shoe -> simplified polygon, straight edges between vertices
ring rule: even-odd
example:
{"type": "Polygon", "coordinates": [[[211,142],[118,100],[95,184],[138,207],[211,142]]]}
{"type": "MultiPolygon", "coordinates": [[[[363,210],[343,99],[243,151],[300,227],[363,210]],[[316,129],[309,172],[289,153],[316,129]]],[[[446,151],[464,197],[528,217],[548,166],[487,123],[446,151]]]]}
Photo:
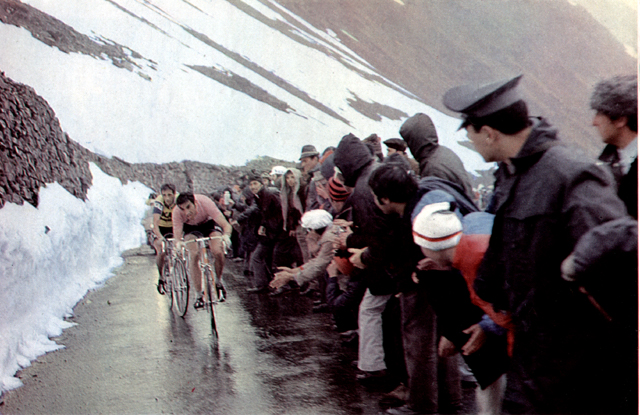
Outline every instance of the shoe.
{"type": "Polygon", "coordinates": [[[308,288],[300,292],[300,295],[304,296],[311,297],[315,294],[316,290],[315,288],[309,287],[308,288]]]}
{"type": "Polygon", "coordinates": [[[377,387],[388,386],[389,380],[390,380],[386,370],[385,369],[377,371],[362,371],[356,375],[356,380],[362,385],[366,387],[377,387]]]}
{"type": "Polygon", "coordinates": [[[315,313],[323,313],[330,312],[332,307],[325,303],[323,303],[312,307],[312,312],[315,313]]]}
{"type": "Polygon", "coordinates": [[[195,302],[194,304],[194,308],[197,310],[204,308],[204,299],[202,294],[195,302]]]}
{"type": "Polygon", "coordinates": [[[291,290],[290,288],[285,285],[269,293],[269,296],[274,297],[280,296],[285,293],[291,290]]]}
{"type": "Polygon", "coordinates": [[[267,291],[268,290],[267,287],[254,287],[252,288],[248,288],[247,287],[246,292],[251,293],[262,293],[267,291]]]}
{"type": "Polygon", "coordinates": [[[221,303],[226,301],[226,290],[223,284],[219,283],[221,284],[216,285],[216,290],[217,288],[219,301],[221,303]]]}
{"type": "Polygon", "coordinates": [[[421,412],[419,412],[415,411],[405,404],[405,405],[395,408],[390,408],[385,411],[385,414],[392,415],[408,415],[421,414],[421,412]]]}
{"type": "Polygon", "coordinates": [[[157,290],[160,295],[164,295],[166,294],[165,285],[165,281],[159,278],[157,286],[157,290]]]}
{"type": "Polygon", "coordinates": [[[408,387],[401,383],[397,388],[390,392],[382,395],[382,397],[378,403],[380,407],[385,408],[391,408],[400,407],[406,404],[406,403],[409,398],[409,391],[408,387]]]}

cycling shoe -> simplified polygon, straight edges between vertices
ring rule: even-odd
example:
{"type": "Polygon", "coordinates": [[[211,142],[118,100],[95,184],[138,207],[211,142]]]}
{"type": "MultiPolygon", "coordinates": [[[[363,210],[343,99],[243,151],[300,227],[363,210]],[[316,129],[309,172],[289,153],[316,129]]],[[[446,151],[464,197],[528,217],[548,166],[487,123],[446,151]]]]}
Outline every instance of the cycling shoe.
{"type": "Polygon", "coordinates": [[[194,306],[194,307],[196,310],[204,308],[204,300],[203,296],[201,296],[195,301],[194,306]]]}
{"type": "Polygon", "coordinates": [[[165,286],[165,282],[159,278],[157,286],[157,290],[160,295],[165,295],[166,293],[165,286]]]}
{"type": "Polygon", "coordinates": [[[225,285],[220,284],[218,285],[216,285],[216,290],[217,288],[218,294],[219,302],[225,302],[226,300],[226,290],[224,286],[225,285]]]}

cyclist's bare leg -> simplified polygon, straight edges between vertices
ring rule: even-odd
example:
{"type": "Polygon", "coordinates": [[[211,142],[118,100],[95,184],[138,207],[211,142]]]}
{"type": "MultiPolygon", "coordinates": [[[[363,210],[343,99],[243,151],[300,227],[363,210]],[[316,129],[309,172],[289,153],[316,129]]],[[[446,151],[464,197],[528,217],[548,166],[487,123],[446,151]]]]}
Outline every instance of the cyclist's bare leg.
{"type": "Polygon", "coordinates": [[[162,240],[158,238],[154,242],[154,246],[156,250],[158,253],[156,256],[156,262],[160,275],[161,280],[163,276],[162,274],[162,270],[166,253],[162,252],[162,240]]]}
{"type": "MultiPolygon", "coordinates": [[[[187,243],[186,245],[189,255],[189,272],[191,280],[191,283],[195,290],[198,295],[202,292],[202,286],[201,273],[199,264],[198,260],[199,256],[199,248],[197,243],[193,242],[191,243],[187,243]]],[[[184,237],[185,241],[195,240],[197,238],[191,234],[184,237]]]]}
{"type": "MultiPolygon", "coordinates": [[[[216,280],[221,283],[223,282],[222,274],[223,272],[225,261],[225,255],[223,243],[222,239],[210,239],[209,242],[209,248],[214,257],[215,261],[214,265],[216,276],[216,280]]],[[[219,232],[215,231],[210,234],[210,236],[219,236],[223,235],[219,232]]]]}

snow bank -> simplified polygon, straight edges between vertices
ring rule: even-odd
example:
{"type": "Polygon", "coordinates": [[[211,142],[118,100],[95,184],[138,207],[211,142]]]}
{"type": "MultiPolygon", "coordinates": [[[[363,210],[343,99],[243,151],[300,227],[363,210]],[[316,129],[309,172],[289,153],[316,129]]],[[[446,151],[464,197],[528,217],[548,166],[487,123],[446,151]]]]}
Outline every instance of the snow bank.
{"type": "Polygon", "coordinates": [[[145,202],[150,190],[137,182],[123,186],[119,180],[105,174],[92,164],[93,183],[86,202],[77,199],[56,183],[48,185],[40,191],[40,203],[37,209],[28,204],[22,206],[7,204],[0,211],[0,393],[21,386],[21,381],[13,375],[41,354],[63,347],[48,338],[60,335],[71,324],[63,319],[71,314],[73,307],[89,290],[97,288],[112,275],[111,271],[122,263],[121,252],[139,246],[144,241],[144,229],[140,224],[148,207],[145,202]]]}

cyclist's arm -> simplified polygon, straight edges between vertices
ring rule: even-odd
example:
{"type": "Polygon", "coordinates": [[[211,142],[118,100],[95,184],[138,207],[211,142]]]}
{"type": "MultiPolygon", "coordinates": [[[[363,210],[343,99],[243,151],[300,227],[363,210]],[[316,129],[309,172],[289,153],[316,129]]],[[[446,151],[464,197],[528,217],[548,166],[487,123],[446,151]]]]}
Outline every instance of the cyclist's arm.
{"type": "Polygon", "coordinates": [[[153,222],[152,220],[153,229],[152,229],[157,238],[162,239],[163,239],[163,237],[160,231],[159,226],[160,218],[160,214],[153,213],[153,218],[153,222]]]}
{"type": "Polygon", "coordinates": [[[180,241],[183,237],[183,229],[184,219],[182,215],[182,211],[180,210],[178,206],[174,206],[172,213],[172,221],[173,235],[176,240],[180,241]]]}
{"type": "Polygon", "coordinates": [[[230,236],[233,229],[223,214],[212,200],[208,198],[201,200],[201,205],[205,210],[211,219],[212,219],[222,228],[225,235],[230,236]]]}
{"type": "Polygon", "coordinates": [[[159,227],[159,223],[161,215],[163,208],[162,203],[156,200],[153,203],[152,219],[153,229],[154,234],[160,239],[164,239],[160,231],[159,227]]]}

